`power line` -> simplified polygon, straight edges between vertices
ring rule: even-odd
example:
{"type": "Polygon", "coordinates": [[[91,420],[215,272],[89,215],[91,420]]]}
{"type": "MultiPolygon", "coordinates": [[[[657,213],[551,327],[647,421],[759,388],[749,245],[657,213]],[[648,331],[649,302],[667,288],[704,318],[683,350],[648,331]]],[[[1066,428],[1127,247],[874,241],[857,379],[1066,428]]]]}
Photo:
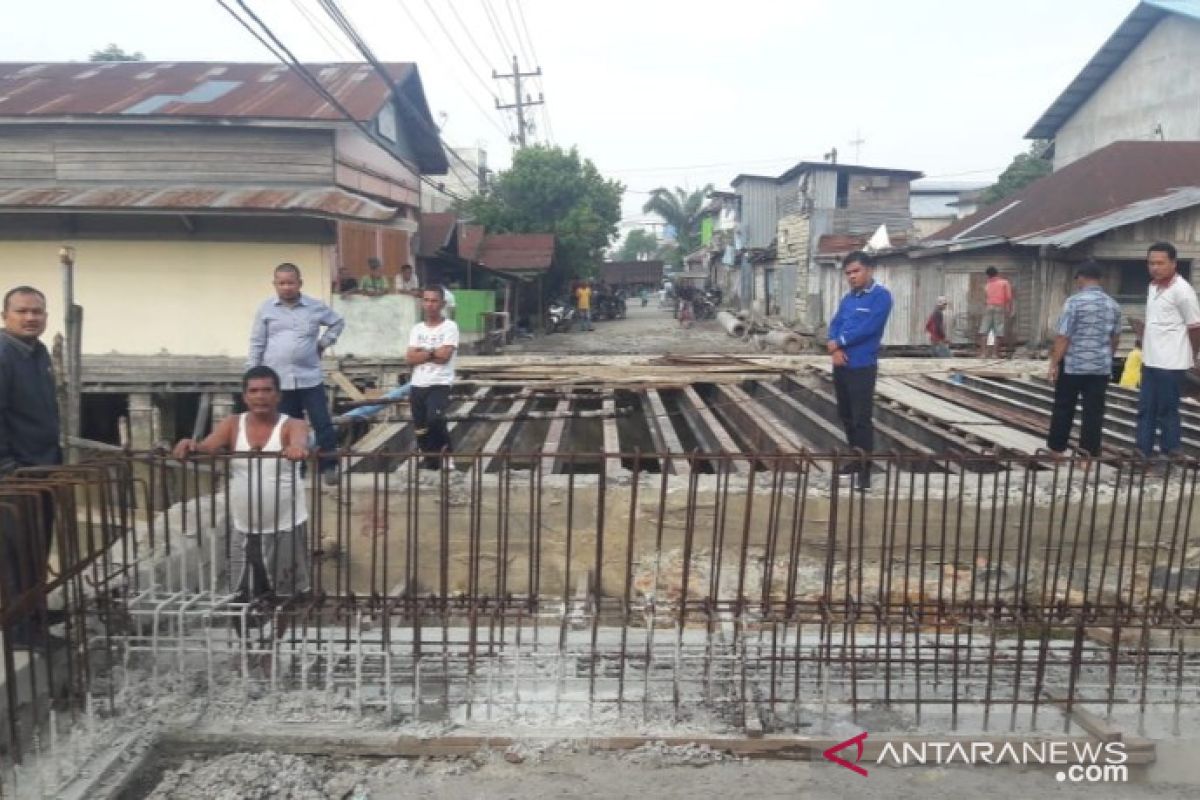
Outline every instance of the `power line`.
{"type": "Polygon", "coordinates": [[[503,50],[503,54],[502,63],[506,63],[516,52],[508,42],[501,25],[499,23],[499,17],[494,12],[489,0],[482,0],[482,4],[486,15],[494,33],[503,50]]]}
{"type": "MultiPolygon", "coordinates": [[[[454,72],[447,73],[463,93],[480,112],[489,123],[505,136],[506,140],[511,138],[512,132],[503,127],[493,119],[492,112],[487,110],[479,103],[475,97],[458,79],[454,72]]],[[[427,43],[433,52],[437,52],[438,48],[427,34],[407,5],[401,0],[397,0],[397,3],[408,17],[419,34],[427,43]]],[[[467,61],[468,70],[480,83],[484,90],[492,100],[497,101],[495,94],[479,75],[475,73],[467,61]]]]}
{"type": "Polygon", "coordinates": [[[522,57],[529,63],[536,65],[536,60],[532,56],[525,48],[525,43],[522,38],[520,29],[517,23],[516,17],[513,11],[511,0],[505,0],[505,4],[509,19],[511,23],[516,43],[522,57]]]}
{"type": "MultiPolygon", "coordinates": [[[[533,41],[529,31],[524,11],[520,0],[514,0],[516,5],[521,24],[521,28],[524,32],[525,38],[528,43],[534,66],[540,66],[540,61],[537,56],[533,41]]],[[[550,104],[543,104],[541,108],[546,125],[547,137],[551,142],[555,139],[550,112],[550,104]]],[[[544,93],[543,79],[539,77],[536,83],[539,93],[544,93]]]]}
{"type": "MultiPolygon", "coordinates": [[[[294,72],[314,91],[326,102],[362,131],[373,142],[391,153],[391,145],[381,137],[370,127],[354,116],[293,54],[282,41],[258,15],[250,8],[245,0],[236,0],[237,3],[261,31],[257,30],[245,19],[225,0],[216,0],[223,8],[274,55],[294,72]]],[[[414,170],[421,181],[459,201],[464,200],[439,186],[416,169],[414,170]]]]}
{"type": "MultiPolygon", "coordinates": [[[[421,126],[437,140],[446,153],[460,162],[467,170],[469,175],[477,168],[464,159],[442,139],[440,133],[430,122],[425,119],[394,83],[392,77],[387,71],[338,4],[337,0],[317,0],[336,25],[354,45],[376,72],[393,90],[392,96],[404,106],[411,119],[421,126]]],[[[457,197],[439,186],[439,190],[461,201],[463,198],[457,197]]],[[[237,0],[242,4],[244,0],[237,0]]]]}
{"type": "Polygon", "coordinates": [[[314,16],[305,7],[302,0],[291,0],[292,4],[305,19],[309,25],[328,46],[336,58],[348,60],[355,60],[350,50],[345,47],[320,19],[314,16]]]}
{"type": "Polygon", "coordinates": [[[469,41],[479,54],[482,60],[490,69],[493,68],[493,63],[484,52],[483,48],[477,42],[468,26],[467,26],[458,12],[455,3],[446,3],[451,12],[466,35],[469,41]]]}

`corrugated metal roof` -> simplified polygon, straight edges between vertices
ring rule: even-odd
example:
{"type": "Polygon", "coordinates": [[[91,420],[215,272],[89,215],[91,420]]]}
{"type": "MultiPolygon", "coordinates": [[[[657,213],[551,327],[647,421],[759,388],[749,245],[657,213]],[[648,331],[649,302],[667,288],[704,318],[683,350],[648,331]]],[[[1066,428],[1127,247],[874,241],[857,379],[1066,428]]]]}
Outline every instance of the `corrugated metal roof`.
{"type": "Polygon", "coordinates": [[[1044,232],[1015,240],[1019,244],[1034,246],[1048,245],[1065,248],[1079,243],[1113,229],[1194,206],[1200,205],[1200,186],[1171,191],[1167,195],[1139,201],[1081,223],[1062,226],[1055,230],[1044,232]]]}
{"type": "Polygon", "coordinates": [[[419,231],[420,241],[419,255],[428,258],[436,257],[442,249],[448,246],[457,221],[457,215],[452,212],[424,212],[421,214],[419,231]]]}
{"type": "Polygon", "coordinates": [[[1145,0],[1137,5],[1070,84],[1062,92],[1024,136],[1029,139],[1052,139],[1060,128],[1092,95],[1162,19],[1172,13],[1200,20],[1200,0],[1145,0]]]}
{"type": "Polygon", "coordinates": [[[0,210],[50,211],[55,210],[112,212],[118,210],[152,213],[282,213],[369,222],[388,222],[396,217],[397,210],[342,189],[294,189],[260,186],[222,187],[180,185],[161,187],[130,186],[40,187],[0,190],[0,210]]]}
{"type": "MultiPolygon", "coordinates": [[[[76,63],[0,63],[0,118],[39,118],[89,121],[128,118],[297,120],[338,122],[345,117],[289,68],[280,63],[147,62],[76,63]]],[[[422,173],[444,174],[449,166],[427,103],[416,65],[409,63],[382,64],[404,102],[398,104],[398,117],[408,137],[422,173]]],[[[319,63],[303,65],[359,123],[374,120],[392,98],[394,89],[367,63],[319,63]]]]}
{"type": "Polygon", "coordinates": [[[948,242],[957,243],[978,239],[1014,239],[1058,231],[1102,216],[1145,200],[1164,197],[1177,188],[1200,187],[1200,142],[1123,141],[1114,143],[1032,183],[1017,193],[952,224],[924,240],[923,245],[930,246],[948,242]]]}
{"type": "MultiPolygon", "coordinates": [[[[245,63],[86,62],[82,63],[0,63],[0,117],[120,116],[221,117],[327,120],[342,120],[340,112],[314,92],[300,77],[283,64],[245,63]]],[[[360,122],[372,120],[387,102],[392,91],[367,63],[339,63],[305,65],[324,87],[360,122]]],[[[392,63],[383,66],[397,84],[416,71],[412,63],[392,63]]]]}
{"type": "Polygon", "coordinates": [[[479,253],[478,262],[490,269],[503,272],[534,273],[547,271],[552,264],[555,244],[554,234],[491,234],[484,237],[479,253]]]}
{"type": "Polygon", "coordinates": [[[482,225],[463,223],[459,225],[457,251],[460,258],[473,261],[478,260],[481,246],[485,235],[485,230],[482,225]]]}

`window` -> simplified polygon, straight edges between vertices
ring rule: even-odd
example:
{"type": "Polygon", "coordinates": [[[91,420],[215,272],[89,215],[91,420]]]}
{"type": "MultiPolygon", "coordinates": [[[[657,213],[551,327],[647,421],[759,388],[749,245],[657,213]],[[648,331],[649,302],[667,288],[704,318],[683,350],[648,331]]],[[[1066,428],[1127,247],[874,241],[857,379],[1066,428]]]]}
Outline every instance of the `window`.
{"type": "MultiPolygon", "coordinates": [[[[1118,276],[1113,294],[1114,298],[1124,304],[1132,304],[1145,301],[1149,280],[1145,259],[1130,259],[1128,260],[1104,260],[1099,263],[1108,268],[1116,267],[1118,276]]],[[[1190,282],[1192,261],[1180,259],[1177,264],[1179,274],[1190,282]]]]}
{"type": "Polygon", "coordinates": [[[381,111],[377,117],[378,129],[381,136],[387,140],[394,143],[397,142],[397,126],[396,111],[393,104],[390,101],[381,111]]]}
{"type": "Polygon", "coordinates": [[[838,172],[837,176],[836,191],[836,208],[848,208],[850,176],[847,172],[838,172]]]}

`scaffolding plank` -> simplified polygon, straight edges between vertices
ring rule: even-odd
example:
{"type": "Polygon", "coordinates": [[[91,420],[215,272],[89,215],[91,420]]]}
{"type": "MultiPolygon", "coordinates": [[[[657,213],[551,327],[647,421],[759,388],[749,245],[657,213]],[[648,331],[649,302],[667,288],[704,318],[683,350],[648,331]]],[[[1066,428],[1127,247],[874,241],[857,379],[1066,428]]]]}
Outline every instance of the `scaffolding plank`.
{"type": "MultiPolygon", "coordinates": [[[[484,457],[481,463],[477,461],[480,472],[485,473],[492,467],[496,454],[502,451],[509,436],[518,419],[510,419],[499,423],[482,450],[484,457]]],[[[508,411],[518,417],[532,403],[531,398],[525,397],[516,400],[508,411]]]]}
{"type": "MultiPolygon", "coordinates": [[[[660,394],[656,389],[648,389],[642,396],[648,406],[647,419],[648,426],[661,452],[665,452],[674,456],[683,454],[683,447],[660,394]]],[[[674,457],[668,459],[673,474],[686,476],[691,473],[690,462],[684,457],[674,457]]]]}
{"type": "Polygon", "coordinates": [[[774,453],[791,453],[800,452],[807,449],[807,443],[790,429],[770,411],[757,402],[738,386],[728,385],[717,386],[718,394],[723,398],[722,405],[724,412],[731,418],[735,418],[752,427],[754,431],[743,431],[754,449],[774,453]]]}
{"type": "Polygon", "coordinates": [[[620,453],[619,435],[616,420],[616,406],[615,401],[612,397],[603,400],[602,409],[607,413],[602,422],[603,444],[605,453],[609,455],[611,462],[604,465],[605,472],[611,466],[620,467],[620,459],[614,455],[620,453]]]}

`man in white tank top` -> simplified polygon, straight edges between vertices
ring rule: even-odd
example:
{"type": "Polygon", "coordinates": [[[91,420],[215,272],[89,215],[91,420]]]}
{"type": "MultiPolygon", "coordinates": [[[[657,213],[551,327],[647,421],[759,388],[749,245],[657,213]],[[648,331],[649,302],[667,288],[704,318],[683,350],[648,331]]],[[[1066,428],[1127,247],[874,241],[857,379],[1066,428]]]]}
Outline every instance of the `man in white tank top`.
{"type": "Polygon", "coordinates": [[[308,506],[303,477],[299,473],[299,463],[308,457],[308,424],[279,412],[281,393],[278,374],[268,366],[254,366],[243,376],[243,399],[248,412],[227,417],[201,442],[183,438],[174,448],[174,456],[183,460],[192,454],[243,453],[278,454],[274,456],[232,458],[229,462],[229,526],[233,531],[229,571],[232,589],[241,603],[260,598],[294,597],[310,592],[310,551],[307,534],[308,506]]]}
{"type": "Polygon", "coordinates": [[[423,321],[412,327],[406,352],[406,361],[412,368],[410,383],[412,387],[411,406],[418,448],[424,455],[422,466],[427,469],[441,469],[441,453],[450,450],[451,441],[445,416],[450,400],[450,390],[455,378],[455,357],[459,344],[459,330],[456,323],[442,315],[445,304],[445,289],[439,285],[423,289],[422,298],[423,321]]]}

